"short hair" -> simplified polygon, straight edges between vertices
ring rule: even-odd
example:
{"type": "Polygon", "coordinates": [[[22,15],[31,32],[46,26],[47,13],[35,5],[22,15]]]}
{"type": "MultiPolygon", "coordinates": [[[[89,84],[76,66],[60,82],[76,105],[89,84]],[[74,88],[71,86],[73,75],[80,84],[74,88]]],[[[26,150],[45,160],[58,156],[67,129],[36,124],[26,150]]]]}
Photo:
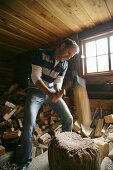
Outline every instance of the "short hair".
{"type": "Polygon", "coordinates": [[[75,41],[69,38],[66,39],[60,44],[65,43],[65,47],[68,48],[74,45],[76,49],[76,53],[74,54],[78,54],[80,50],[79,51],[79,47],[75,41]]]}

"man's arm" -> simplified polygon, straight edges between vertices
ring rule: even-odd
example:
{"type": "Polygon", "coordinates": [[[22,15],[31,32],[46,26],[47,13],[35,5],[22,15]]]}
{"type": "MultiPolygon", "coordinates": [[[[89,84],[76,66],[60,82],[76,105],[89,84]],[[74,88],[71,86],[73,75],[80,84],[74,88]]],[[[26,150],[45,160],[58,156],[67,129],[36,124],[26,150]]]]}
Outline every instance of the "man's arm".
{"type": "Polygon", "coordinates": [[[50,97],[51,101],[53,102],[57,102],[59,98],[61,98],[63,96],[64,92],[60,90],[61,91],[51,92],[50,90],[45,84],[42,79],[38,80],[37,80],[35,84],[37,87],[50,97]]]}
{"type": "Polygon", "coordinates": [[[39,66],[33,65],[32,63],[32,72],[31,77],[33,82],[36,86],[37,87],[50,97],[50,98],[52,102],[56,102],[59,98],[63,96],[63,92],[60,90],[61,91],[57,90],[56,89],[56,93],[51,92],[50,90],[46,85],[41,78],[41,76],[42,68],[39,66]]]}

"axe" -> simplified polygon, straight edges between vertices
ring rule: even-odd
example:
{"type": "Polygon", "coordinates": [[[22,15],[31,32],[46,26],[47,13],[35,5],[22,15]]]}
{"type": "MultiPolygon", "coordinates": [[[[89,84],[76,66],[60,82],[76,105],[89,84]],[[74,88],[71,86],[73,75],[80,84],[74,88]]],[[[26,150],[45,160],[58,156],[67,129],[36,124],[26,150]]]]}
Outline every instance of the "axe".
{"type": "Polygon", "coordinates": [[[85,80],[77,75],[73,77],[73,80],[69,79],[66,79],[64,84],[63,88],[67,90],[70,88],[73,88],[73,94],[74,100],[73,100],[76,106],[76,110],[78,115],[78,119],[77,121],[82,129],[83,129],[88,132],[89,130],[90,132],[90,127],[92,120],[91,114],[89,101],[86,87],[86,83],[85,80]]]}

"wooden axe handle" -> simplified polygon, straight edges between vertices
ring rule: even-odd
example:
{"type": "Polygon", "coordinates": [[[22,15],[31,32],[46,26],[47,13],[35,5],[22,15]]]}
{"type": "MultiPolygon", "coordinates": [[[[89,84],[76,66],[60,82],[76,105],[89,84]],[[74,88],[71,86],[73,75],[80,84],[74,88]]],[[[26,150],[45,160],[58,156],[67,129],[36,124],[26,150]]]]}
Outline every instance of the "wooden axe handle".
{"type": "Polygon", "coordinates": [[[63,89],[67,90],[73,86],[73,84],[71,80],[69,80],[63,85],[63,89]]]}

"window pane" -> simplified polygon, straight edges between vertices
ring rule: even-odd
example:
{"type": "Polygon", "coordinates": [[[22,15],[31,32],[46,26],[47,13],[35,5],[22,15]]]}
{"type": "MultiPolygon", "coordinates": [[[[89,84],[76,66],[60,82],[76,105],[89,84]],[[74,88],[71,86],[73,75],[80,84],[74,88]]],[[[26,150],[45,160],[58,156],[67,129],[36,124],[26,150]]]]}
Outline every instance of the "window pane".
{"type": "Polygon", "coordinates": [[[108,47],[107,38],[101,38],[103,39],[96,40],[97,48],[97,55],[101,55],[109,53],[108,52],[108,47]]]}
{"type": "Polygon", "coordinates": [[[90,42],[86,43],[86,59],[87,57],[96,56],[96,50],[95,41],[90,42]]]}
{"type": "Polygon", "coordinates": [[[96,59],[96,57],[91,57],[93,58],[87,58],[86,63],[87,61],[87,73],[96,72],[97,72],[96,59]]]}
{"type": "Polygon", "coordinates": [[[111,54],[111,70],[113,70],[113,54],[111,54]]]}
{"type": "Polygon", "coordinates": [[[102,55],[104,56],[99,56],[97,57],[98,63],[98,69],[99,73],[101,71],[109,71],[109,66],[108,59],[108,55],[102,55]]]}
{"type": "Polygon", "coordinates": [[[113,36],[111,36],[110,39],[110,52],[113,53],[113,36]]]}

